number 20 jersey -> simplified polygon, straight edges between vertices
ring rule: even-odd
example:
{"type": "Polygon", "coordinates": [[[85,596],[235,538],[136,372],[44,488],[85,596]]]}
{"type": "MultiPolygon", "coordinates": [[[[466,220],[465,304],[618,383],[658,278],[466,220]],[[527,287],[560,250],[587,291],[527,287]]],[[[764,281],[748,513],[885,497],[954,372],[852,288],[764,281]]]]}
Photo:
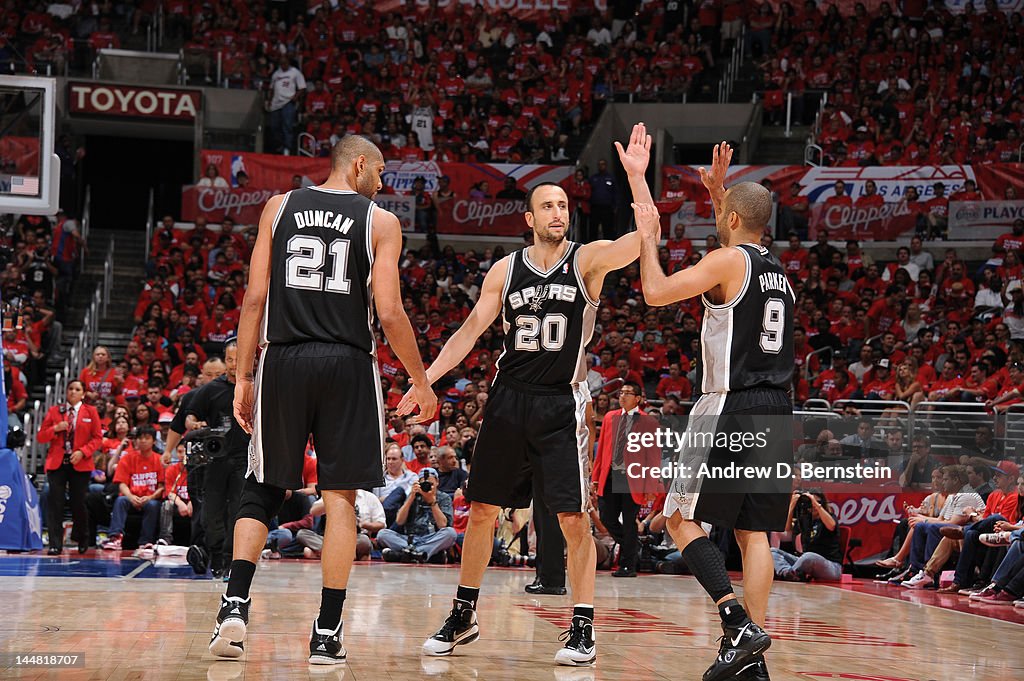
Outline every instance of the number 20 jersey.
{"type": "Polygon", "coordinates": [[[289,191],[274,221],[269,291],[261,336],[262,343],[293,343],[310,342],[343,343],[374,353],[372,296],[370,287],[372,262],[372,221],[375,203],[358,193],[313,187],[289,191]]]}
{"type": "Polygon", "coordinates": [[[577,264],[577,257],[581,244],[569,241],[566,253],[549,271],[543,272],[529,260],[526,248],[512,253],[502,295],[502,320],[504,331],[504,349],[496,364],[499,376],[505,375],[522,382],[543,386],[566,385],[586,380],[585,346],[590,340],[593,332],[598,304],[590,299],[577,264]]]}
{"type": "Polygon", "coordinates": [[[766,249],[759,245],[746,243],[736,246],[746,257],[746,276],[741,290],[733,300],[723,305],[714,305],[704,296],[705,313],[701,330],[697,386],[701,393],[723,393],[758,387],[772,387],[790,391],[794,367],[794,349],[793,340],[795,296],[780,262],[766,249]]]}

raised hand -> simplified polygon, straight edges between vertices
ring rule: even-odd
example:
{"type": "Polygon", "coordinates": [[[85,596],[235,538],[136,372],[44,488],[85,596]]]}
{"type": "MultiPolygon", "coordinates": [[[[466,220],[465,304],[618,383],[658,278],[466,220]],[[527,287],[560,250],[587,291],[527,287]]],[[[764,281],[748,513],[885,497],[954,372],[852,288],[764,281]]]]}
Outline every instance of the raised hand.
{"type": "Polygon", "coordinates": [[[633,126],[628,146],[624,149],[619,141],[614,142],[620,160],[628,175],[643,175],[646,171],[649,161],[652,138],[647,132],[644,124],[640,122],[633,126]]]}
{"type": "Polygon", "coordinates": [[[724,191],[724,185],[727,175],[727,171],[733,155],[733,149],[729,144],[724,141],[717,145],[713,149],[713,159],[710,173],[703,166],[699,168],[699,172],[702,182],[709,191],[714,192],[724,191]]]}
{"type": "Polygon", "coordinates": [[[651,238],[660,239],[661,229],[660,215],[656,206],[648,203],[633,203],[632,206],[634,213],[637,230],[643,238],[651,238]]]}

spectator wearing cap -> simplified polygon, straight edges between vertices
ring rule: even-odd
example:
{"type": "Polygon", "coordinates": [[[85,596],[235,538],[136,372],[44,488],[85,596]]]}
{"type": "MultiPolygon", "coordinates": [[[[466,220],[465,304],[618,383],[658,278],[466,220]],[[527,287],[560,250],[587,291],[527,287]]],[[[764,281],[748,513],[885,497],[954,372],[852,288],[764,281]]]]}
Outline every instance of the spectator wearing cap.
{"type": "Polygon", "coordinates": [[[875,363],[873,371],[869,380],[863,385],[862,392],[865,399],[874,400],[890,400],[894,399],[895,389],[895,381],[891,369],[891,360],[885,357],[880,359],[875,363]]]}
{"type": "Polygon", "coordinates": [[[1009,331],[1011,340],[1024,341],[1024,288],[1021,281],[1015,279],[1004,284],[1003,301],[1005,305],[1002,318],[1003,322],[1009,331]]]}
{"type": "Polygon", "coordinates": [[[269,127],[273,140],[268,146],[277,153],[294,154],[294,138],[295,128],[298,118],[298,109],[307,86],[304,74],[292,65],[291,60],[287,54],[282,54],[279,59],[277,69],[271,74],[268,108],[270,115],[269,127]]]}
{"type": "Polygon", "coordinates": [[[425,561],[455,545],[458,533],[452,528],[453,510],[452,496],[438,489],[439,481],[437,471],[431,467],[424,467],[411,487],[410,494],[396,514],[395,529],[381,529],[377,536],[377,543],[382,549],[382,555],[386,561],[402,560],[402,552],[412,545],[414,560],[425,561]]]}
{"type": "Polygon", "coordinates": [[[986,558],[993,550],[981,544],[980,535],[1004,530],[1004,526],[1019,522],[1019,495],[1016,486],[1020,470],[1018,464],[1005,459],[996,466],[991,467],[995,487],[986,500],[984,513],[977,521],[962,528],[955,527],[942,529],[942,535],[950,541],[962,540],[953,583],[939,590],[939,593],[958,593],[963,588],[977,587],[982,588],[988,584],[991,569],[985,570],[986,558]]]}

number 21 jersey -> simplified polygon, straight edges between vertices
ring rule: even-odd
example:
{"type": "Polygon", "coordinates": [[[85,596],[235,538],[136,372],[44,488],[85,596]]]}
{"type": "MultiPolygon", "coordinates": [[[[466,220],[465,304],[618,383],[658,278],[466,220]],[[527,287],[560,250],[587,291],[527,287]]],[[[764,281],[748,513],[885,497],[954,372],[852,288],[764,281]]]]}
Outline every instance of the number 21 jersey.
{"type": "Polygon", "coordinates": [[[372,261],[372,222],[375,203],[356,192],[309,187],[291,191],[286,196],[274,221],[269,291],[261,336],[262,343],[286,343],[319,342],[348,344],[370,353],[374,352],[372,295],[370,290],[372,261]]]}
{"type": "Polygon", "coordinates": [[[781,264],[768,250],[759,245],[746,243],[735,246],[746,256],[746,276],[741,290],[733,300],[723,305],[714,305],[704,296],[705,313],[701,331],[697,386],[701,393],[724,393],[757,387],[773,387],[790,391],[794,365],[794,351],[793,338],[795,297],[781,264]]]}
{"type": "Polygon", "coordinates": [[[581,244],[569,242],[565,254],[550,270],[544,272],[529,260],[527,248],[511,254],[502,297],[502,319],[504,331],[504,349],[496,364],[499,376],[504,374],[522,382],[545,386],[564,385],[585,381],[587,372],[584,350],[592,335],[596,318],[597,302],[590,300],[583,279],[578,270],[577,257],[581,244]]]}

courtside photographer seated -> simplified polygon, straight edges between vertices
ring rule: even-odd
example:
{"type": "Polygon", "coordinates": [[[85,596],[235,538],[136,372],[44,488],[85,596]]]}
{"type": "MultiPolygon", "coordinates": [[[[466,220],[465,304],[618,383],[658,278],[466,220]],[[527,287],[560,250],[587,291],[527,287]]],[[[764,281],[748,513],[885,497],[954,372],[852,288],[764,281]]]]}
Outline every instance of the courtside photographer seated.
{"type": "Polygon", "coordinates": [[[457,533],[452,527],[453,517],[452,496],[438,489],[438,474],[434,468],[426,467],[421,470],[417,480],[412,486],[409,496],[398,511],[395,523],[396,529],[381,529],[377,536],[377,544],[381,548],[384,560],[391,562],[425,562],[455,544],[457,533]]]}
{"type": "Polygon", "coordinates": [[[842,573],[842,559],[837,521],[830,513],[827,498],[820,489],[794,492],[791,499],[787,524],[793,531],[798,543],[799,556],[773,547],[771,551],[775,566],[775,577],[787,581],[839,581],[842,573]]]}

